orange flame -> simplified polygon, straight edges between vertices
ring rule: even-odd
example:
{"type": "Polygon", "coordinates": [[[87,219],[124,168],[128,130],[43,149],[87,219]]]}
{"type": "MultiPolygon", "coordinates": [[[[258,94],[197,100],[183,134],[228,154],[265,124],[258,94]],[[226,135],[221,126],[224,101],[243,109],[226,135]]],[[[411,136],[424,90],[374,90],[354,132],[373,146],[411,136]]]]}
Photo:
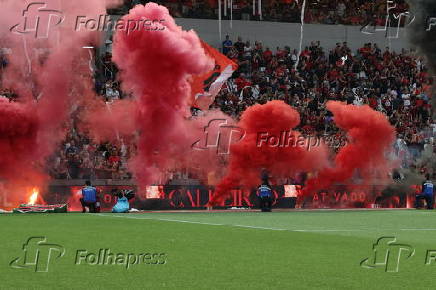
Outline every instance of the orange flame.
{"type": "Polygon", "coordinates": [[[36,202],[39,194],[39,189],[37,188],[33,188],[32,190],[32,194],[29,199],[28,204],[31,205],[35,205],[36,202]]]}

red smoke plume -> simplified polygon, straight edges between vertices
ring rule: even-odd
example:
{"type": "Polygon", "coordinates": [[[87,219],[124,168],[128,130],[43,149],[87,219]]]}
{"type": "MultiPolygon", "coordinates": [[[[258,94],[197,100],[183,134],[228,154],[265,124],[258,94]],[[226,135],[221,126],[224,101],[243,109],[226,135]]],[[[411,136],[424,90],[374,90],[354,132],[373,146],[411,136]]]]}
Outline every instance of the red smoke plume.
{"type": "Polygon", "coordinates": [[[92,97],[92,99],[84,100],[87,106],[82,118],[80,126],[82,131],[89,132],[94,139],[98,142],[107,141],[115,141],[120,139],[120,137],[132,136],[136,129],[134,116],[136,108],[136,102],[131,100],[115,101],[111,103],[104,103],[96,97],[92,97]]]}
{"type": "Polygon", "coordinates": [[[137,102],[137,106],[133,115],[139,135],[137,155],[130,164],[140,186],[149,184],[157,173],[156,168],[170,168],[174,159],[184,154],[186,149],[183,145],[192,143],[186,122],[186,118],[190,115],[188,101],[190,94],[190,86],[187,79],[192,75],[197,75],[213,69],[213,62],[205,54],[198,37],[193,31],[183,31],[181,27],[177,26],[166,8],[150,2],[146,6],[138,5],[131,10],[129,14],[123,17],[126,23],[147,23],[143,20],[150,20],[148,24],[128,33],[118,31],[114,37],[113,52],[113,59],[120,69],[120,75],[124,91],[133,92],[137,102]]]}
{"type": "Polygon", "coordinates": [[[291,177],[300,172],[305,171],[315,171],[325,166],[327,158],[327,152],[324,145],[320,144],[316,147],[308,149],[306,145],[309,141],[301,137],[298,131],[292,131],[300,122],[300,115],[296,110],[282,101],[272,101],[262,105],[255,105],[249,108],[243,113],[238,126],[244,130],[246,134],[242,141],[232,145],[231,149],[230,164],[227,175],[216,188],[215,194],[210,202],[211,205],[217,205],[222,203],[234,187],[241,185],[252,187],[260,183],[260,174],[262,169],[266,169],[273,176],[277,178],[284,177],[291,177]],[[283,132],[289,132],[284,143],[278,144],[277,142],[281,135],[283,136],[283,132]],[[261,138],[267,136],[274,136],[278,138],[269,140],[273,142],[261,142],[261,138]]]}
{"type": "Polygon", "coordinates": [[[39,182],[42,177],[35,172],[22,169],[29,168],[36,166],[40,166],[43,164],[34,164],[39,162],[37,142],[37,135],[39,123],[37,117],[34,113],[35,105],[28,104],[10,103],[7,98],[0,97],[0,176],[5,179],[20,180],[24,183],[20,185],[31,184],[37,177],[39,182]]]}
{"type": "MultiPolygon", "coordinates": [[[[190,145],[204,137],[204,130],[211,120],[218,118],[233,124],[223,113],[211,112],[202,117],[191,120],[189,109],[190,86],[188,81],[192,75],[200,75],[213,69],[213,61],[206,56],[197,35],[192,31],[183,31],[170,16],[166,8],[150,2],[147,6],[138,5],[122,18],[136,27],[133,31],[119,31],[114,35],[113,58],[119,68],[124,91],[133,93],[135,99],[131,101],[121,101],[108,108],[100,106],[92,109],[95,118],[88,119],[91,131],[100,133],[99,138],[114,139],[119,134],[138,134],[138,153],[130,164],[140,186],[147,185],[163,169],[188,167],[201,173],[218,170],[223,167],[214,150],[193,150],[190,145]]],[[[0,101],[0,179],[6,179],[9,185],[28,185],[42,187],[45,179],[41,164],[55,149],[56,144],[64,137],[63,127],[69,118],[70,110],[80,97],[85,104],[93,95],[89,80],[91,76],[87,64],[89,59],[81,46],[99,43],[98,33],[87,30],[74,31],[76,16],[83,16],[93,20],[105,12],[105,1],[93,1],[83,0],[67,1],[45,0],[46,8],[60,10],[66,19],[57,27],[49,27],[53,30],[46,39],[35,38],[33,34],[13,34],[8,29],[18,23],[23,23],[23,11],[27,6],[28,1],[0,0],[2,7],[0,18],[0,43],[6,43],[13,52],[8,56],[9,64],[3,77],[3,86],[11,88],[20,95],[20,103],[12,104],[4,100],[0,101]]],[[[348,180],[357,169],[365,180],[371,179],[375,170],[382,178],[391,167],[385,164],[385,154],[394,140],[394,130],[384,116],[366,106],[359,107],[349,106],[336,102],[328,102],[328,108],[335,114],[335,121],[340,128],[348,132],[349,144],[341,150],[336,157],[334,166],[326,170],[327,154],[322,144],[307,151],[306,143],[288,146],[259,145],[259,134],[266,133],[270,136],[280,136],[283,131],[289,131],[295,140],[299,138],[299,133],[291,130],[299,124],[299,113],[282,101],[273,101],[263,105],[255,105],[244,112],[238,125],[246,134],[243,140],[231,146],[231,161],[227,175],[218,186],[211,203],[220,204],[232,188],[238,185],[253,186],[259,184],[261,168],[266,168],[274,177],[288,177],[300,172],[319,172],[318,177],[310,180],[306,192],[327,187],[333,183],[348,180]]],[[[26,16],[36,18],[36,10],[26,16]]],[[[17,194],[21,191],[11,191],[17,194]]]]}
{"type": "Polygon", "coordinates": [[[368,105],[361,106],[349,105],[335,101],[331,101],[327,103],[327,107],[334,115],[334,120],[337,126],[347,132],[348,136],[348,144],[341,149],[336,156],[334,165],[319,172],[318,176],[309,180],[303,194],[309,194],[321,189],[328,189],[333,183],[348,181],[357,171],[365,184],[369,183],[375,179],[386,179],[392,169],[392,165],[387,158],[387,156],[395,139],[395,129],[383,114],[372,109],[368,105]]]}
{"type": "Polygon", "coordinates": [[[67,1],[48,0],[41,2],[32,2],[21,0],[1,0],[0,25],[0,44],[10,53],[6,55],[9,63],[3,71],[1,87],[13,89],[19,96],[19,103],[11,104],[3,100],[0,104],[0,123],[4,124],[1,130],[0,146],[1,150],[0,163],[0,180],[5,181],[8,193],[0,191],[0,197],[8,196],[10,202],[12,197],[17,201],[25,192],[22,186],[35,186],[43,188],[48,178],[42,165],[65,135],[64,126],[79,92],[78,88],[83,85],[83,78],[89,78],[89,68],[81,66],[81,63],[88,63],[88,56],[83,57],[83,46],[99,42],[98,32],[84,29],[78,32],[75,28],[76,16],[82,16],[94,19],[105,12],[106,3],[112,3],[120,1],[89,1],[85,0],[67,1]]]}

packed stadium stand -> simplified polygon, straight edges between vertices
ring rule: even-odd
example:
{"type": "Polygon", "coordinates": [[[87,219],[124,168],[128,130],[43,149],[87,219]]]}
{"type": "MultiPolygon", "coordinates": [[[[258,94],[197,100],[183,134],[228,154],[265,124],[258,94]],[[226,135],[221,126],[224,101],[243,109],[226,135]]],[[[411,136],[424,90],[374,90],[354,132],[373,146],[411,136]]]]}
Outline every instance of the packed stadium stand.
{"type": "MultiPolygon", "coordinates": [[[[347,141],[344,133],[335,126],[330,112],[326,111],[325,104],[328,100],[338,100],[357,105],[367,104],[376,110],[384,113],[397,130],[398,136],[395,146],[395,154],[401,158],[403,168],[410,168],[420,173],[436,173],[433,168],[415,161],[429,148],[436,148],[433,136],[436,130],[436,125],[431,116],[430,90],[433,80],[422,57],[416,56],[413,50],[394,51],[373,43],[367,43],[356,51],[352,51],[346,42],[337,43],[335,47],[325,47],[318,41],[313,41],[299,53],[296,48],[286,46],[274,48],[266,47],[255,39],[246,39],[242,35],[233,39],[227,36],[220,48],[221,52],[238,64],[239,68],[226,83],[211,107],[219,109],[236,119],[248,107],[257,103],[263,104],[270,100],[282,100],[296,108],[301,116],[301,123],[297,129],[305,135],[330,136],[337,142],[330,144],[336,152],[347,141]]],[[[127,161],[135,152],[135,146],[122,138],[115,144],[99,143],[80,133],[75,118],[65,140],[59,147],[58,153],[52,156],[49,167],[52,177],[59,179],[82,179],[86,178],[109,179],[130,179],[133,175],[128,172],[127,161]]],[[[370,18],[381,24],[385,15],[385,1],[365,1],[361,0],[347,1],[332,1],[321,0],[308,2],[305,19],[308,23],[364,25],[370,18]]],[[[130,96],[121,91],[117,76],[117,68],[111,60],[112,55],[108,52],[96,61],[95,89],[102,102],[113,102],[130,96]]],[[[262,1],[262,20],[289,22],[299,22],[302,1],[287,0],[283,1],[262,1]]],[[[167,6],[174,17],[215,18],[216,7],[208,1],[157,1],[167,6]]],[[[252,1],[234,1],[233,2],[233,19],[260,20],[259,14],[252,15],[252,1]]],[[[197,176],[184,172],[168,172],[167,177],[182,179],[189,178],[204,180],[206,176],[197,176]]],[[[113,13],[125,13],[128,8],[148,1],[125,1],[125,6],[109,11],[113,13]]],[[[19,97],[10,88],[1,88],[0,94],[15,102],[19,97]]],[[[7,57],[0,55],[0,67],[7,67],[7,57]]],[[[396,8],[399,12],[407,10],[407,5],[402,3],[396,8]]],[[[202,114],[198,109],[192,108],[193,115],[202,114]]],[[[79,107],[75,115],[81,111],[79,107]]]]}
{"type": "MultiPolygon", "coordinates": [[[[354,0],[350,1],[340,0],[318,0],[314,1],[282,0],[262,0],[259,11],[259,1],[239,0],[233,0],[231,6],[229,2],[222,1],[222,9],[225,14],[222,19],[247,20],[257,20],[283,22],[300,22],[303,3],[306,2],[305,7],[305,23],[333,24],[362,25],[366,23],[373,23],[377,25],[383,25],[387,11],[387,1],[383,0],[368,1],[366,0],[354,0]]],[[[195,1],[189,0],[178,1],[176,0],[168,0],[164,1],[154,1],[166,6],[174,17],[216,19],[218,18],[218,1],[208,0],[195,1]]],[[[124,14],[131,7],[137,4],[144,4],[150,1],[134,0],[125,0],[125,6],[121,8],[113,10],[113,13],[124,14]]],[[[391,9],[391,13],[398,14],[408,10],[408,5],[404,0],[396,1],[395,8],[391,9]]],[[[395,17],[391,19],[395,22],[395,17]]]]}

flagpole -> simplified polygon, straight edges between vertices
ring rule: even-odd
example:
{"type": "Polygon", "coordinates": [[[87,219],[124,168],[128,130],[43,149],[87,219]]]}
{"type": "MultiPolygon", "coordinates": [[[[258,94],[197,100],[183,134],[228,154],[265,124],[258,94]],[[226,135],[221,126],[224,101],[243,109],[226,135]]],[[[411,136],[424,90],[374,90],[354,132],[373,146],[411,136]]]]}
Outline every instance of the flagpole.
{"type": "Polygon", "coordinates": [[[233,15],[233,0],[230,0],[230,27],[232,30],[233,15]]]}
{"type": "Polygon", "coordinates": [[[227,0],[224,0],[224,16],[227,16],[227,0]]]}
{"type": "Polygon", "coordinates": [[[222,22],[221,13],[221,0],[218,0],[218,12],[219,16],[218,14],[219,29],[219,33],[220,45],[222,41],[222,33],[221,20],[222,22]]]}

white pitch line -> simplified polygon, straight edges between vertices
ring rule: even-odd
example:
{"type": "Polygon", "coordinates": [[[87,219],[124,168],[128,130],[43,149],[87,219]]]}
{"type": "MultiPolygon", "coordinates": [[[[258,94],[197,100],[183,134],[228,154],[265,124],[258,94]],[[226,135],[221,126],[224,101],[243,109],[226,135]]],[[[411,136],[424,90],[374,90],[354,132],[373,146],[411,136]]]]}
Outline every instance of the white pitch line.
{"type": "Polygon", "coordinates": [[[368,229],[334,229],[315,229],[313,230],[294,230],[292,231],[303,232],[347,232],[364,231],[368,231],[368,229]]]}
{"type": "Polygon", "coordinates": [[[99,216],[121,218],[133,219],[148,220],[153,220],[162,221],[183,223],[208,225],[215,226],[228,226],[235,227],[256,229],[265,230],[281,231],[302,232],[348,232],[369,231],[376,230],[381,231],[379,230],[386,231],[398,231],[396,230],[405,231],[436,231],[436,228],[429,228],[413,229],[409,228],[401,229],[290,229],[276,228],[255,226],[235,224],[228,224],[210,223],[204,222],[192,221],[173,219],[160,218],[144,217],[145,216],[139,217],[127,215],[123,216],[106,214],[95,214],[99,216]]]}
{"type": "Polygon", "coordinates": [[[145,217],[123,216],[116,215],[100,214],[95,214],[98,216],[108,217],[121,218],[149,220],[165,221],[169,222],[173,222],[193,224],[197,224],[217,226],[227,226],[245,228],[265,230],[281,231],[302,232],[346,232],[365,231],[360,229],[352,229],[348,230],[342,229],[287,229],[277,228],[265,227],[245,225],[233,224],[224,224],[212,223],[192,221],[180,220],[175,219],[155,218],[145,217]]]}
{"type": "Polygon", "coordinates": [[[137,219],[146,220],[156,220],[160,221],[177,222],[181,223],[200,224],[207,225],[220,226],[224,226],[224,224],[213,223],[209,223],[193,221],[177,220],[173,219],[157,218],[144,217],[126,216],[113,215],[105,214],[97,214],[95,215],[108,217],[123,218],[137,219]]]}
{"type": "Polygon", "coordinates": [[[265,227],[253,226],[245,225],[241,225],[237,224],[235,225],[229,224],[231,225],[227,225],[230,226],[246,228],[260,229],[265,230],[283,231],[287,231],[287,229],[275,228],[265,227]]]}
{"type": "Polygon", "coordinates": [[[399,230],[406,231],[436,231],[436,229],[432,228],[434,229],[429,228],[427,229],[401,229],[399,230]]]}

